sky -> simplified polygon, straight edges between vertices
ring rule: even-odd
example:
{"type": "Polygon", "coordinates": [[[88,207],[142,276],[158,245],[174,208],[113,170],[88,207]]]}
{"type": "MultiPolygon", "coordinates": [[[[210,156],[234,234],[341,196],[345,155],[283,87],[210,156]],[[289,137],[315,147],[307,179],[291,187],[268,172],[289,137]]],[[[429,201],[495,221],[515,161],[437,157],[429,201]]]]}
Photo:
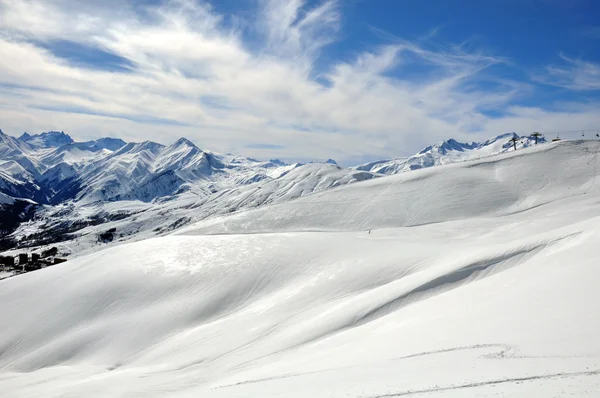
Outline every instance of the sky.
{"type": "Polygon", "coordinates": [[[508,131],[523,134],[539,131],[549,134],[600,129],[600,3],[594,0],[185,0],[0,0],[0,127],[5,133],[16,135],[54,130],[65,131],[78,141],[110,136],[138,142],[150,139],[168,145],[183,135],[203,149],[264,159],[278,158],[290,161],[324,160],[330,158],[347,165],[414,154],[427,145],[449,138],[476,142],[508,131]]]}

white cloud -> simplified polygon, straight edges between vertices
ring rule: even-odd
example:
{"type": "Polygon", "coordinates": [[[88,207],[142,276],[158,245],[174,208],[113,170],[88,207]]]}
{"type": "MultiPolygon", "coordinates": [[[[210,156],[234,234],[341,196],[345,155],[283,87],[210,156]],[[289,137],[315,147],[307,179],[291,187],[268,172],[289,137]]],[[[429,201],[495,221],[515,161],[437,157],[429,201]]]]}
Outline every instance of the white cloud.
{"type": "Polygon", "coordinates": [[[600,65],[595,63],[585,61],[578,59],[574,59],[561,55],[562,60],[564,61],[562,65],[550,65],[545,67],[545,72],[534,77],[535,79],[543,83],[573,90],[583,91],[600,90],[600,65]]]}
{"type": "MultiPolygon", "coordinates": [[[[149,139],[167,143],[184,135],[206,149],[234,152],[262,158],[277,156],[288,159],[324,159],[333,157],[342,162],[369,157],[389,157],[409,154],[443,138],[478,139],[516,129],[515,124],[535,128],[539,115],[530,115],[518,108],[511,108],[511,114],[501,119],[488,118],[483,111],[505,107],[531,88],[526,84],[494,79],[494,90],[480,90],[478,83],[491,79],[486,70],[506,60],[458,47],[430,47],[397,39],[329,64],[325,69],[315,67],[324,51],[341,35],[343,17],[339,2],[329,0],[310,8],[304,0],[261,0],[257,16],[243,23],[248,31],[241,31],[238,24],[228,24],[225,16],[217,15],[209,4],[190,0],[179,0],[144,9],[116,2],[72,1],[0,0],[0,53],[4,55],[0,68],[0,118],[4,131],[13,132],[61,129],[82,140],[107,134],[137,141],[149,139]],[[58,57],[39,43],[52,46],[52,40],[68,40],[107,51],[133,62],[132,71],[120,72],[85,68],[58,57]],[[285,147],[276,151],[245,148],[249,145],[266,143],[285,147]],[[424,66],[432,73],[409,74],[414,65],[424,66]]],[[[588,113],[574,116],[587,121],[588,113]]]]}
{"type": "Polygon", "coordinates": [[[306,9],[304,0],[261,0],[264,7],[259,27],[266,37],[265,51],[277,56],[285,57],[290,61],[302,63],[304,67],[309,67],[312,61],[321,49],[335,40],[340,26],[340,15],[337,2],[333,0],[328,0],[313,8],[306,9]]]}

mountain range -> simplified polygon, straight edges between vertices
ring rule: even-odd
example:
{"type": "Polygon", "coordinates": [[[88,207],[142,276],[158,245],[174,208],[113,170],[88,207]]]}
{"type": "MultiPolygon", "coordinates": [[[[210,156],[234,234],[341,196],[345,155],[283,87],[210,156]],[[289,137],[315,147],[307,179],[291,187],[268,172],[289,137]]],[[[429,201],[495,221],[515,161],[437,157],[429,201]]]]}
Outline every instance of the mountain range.
{"type": "Polygon", "coordinates": [[[322,163],[288,164],[277,159],[263,161],[231,154],[220,154],[201,149],[188,139],[182,137],[168,147],[155,142],[129,143],[117,138],[102,138],[94,141],[76,142],[66,133],[54,131],[33,135],[26,133],[17,138],[0,131],[0,213],[6,221],[0,225],[0,249],[51,243],[87,237],[86,248],[98,233],[96,229],[107,227],[106,223],[119,222],[122,238],[128,239],[167,232],[193,221],[220,214],[286,201],[332,188],[396,173],[480,158],[512,150],[511,138],[518,137],[518,148],[534,145],[534,138],[518,136],[514,133],[500,135],[482,143],[461,143],[451,139],[429,146],[411,157],[377,161],[344,169],[331,159],[322,163]]]}

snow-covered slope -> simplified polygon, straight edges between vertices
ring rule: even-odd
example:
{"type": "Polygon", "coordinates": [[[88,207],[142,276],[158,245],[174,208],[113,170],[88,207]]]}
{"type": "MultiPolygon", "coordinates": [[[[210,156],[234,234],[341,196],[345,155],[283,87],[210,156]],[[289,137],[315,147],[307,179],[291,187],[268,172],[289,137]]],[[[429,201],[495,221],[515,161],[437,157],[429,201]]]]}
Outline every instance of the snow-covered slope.
{"type": "Polygon", "coordinates": [[[72,199],[72,194],[66,196],[58,194],[79,177],[79,171],[86,165],[92,164],[124,145],[123,140],[107,138],[81,143],[75,143],[65,132],[50,132],[32,136],[25,133],[18,139],[4,134],[0,129],[0,191],[8,195],[33,199],[42,203],[55,203],[67,199],[72,199]]]}
{"type": "Polygon", "coordinates": [[[13,197],[22,197],[44,201],[46,198],[39,185],[36,180],[41,176],[39,170],[41,167],[39,160],[32,156],[35,150],[28,144],[5,134],[0,129],[0,192],[13,197]]]}
{"type": "Polygon", "coordinates": [[[0,193],[0,205],[10,205],[14,203],[15,202],[15,198],[12,197],[2,193],[0,193]]]}
{"type": "Polygon", "coordinates": [[[243,212],[224,218],[217,218],[198,227],[201,233],[251,233],[273,231],[300,231],[316,228],[333,231],[412,226],[477,216],[499,216],[541,205],[549,201],[564,199],[598,189],[596,164],[599,141],[573,141],[560,144],[550,144],[494,156],[470,162],[457,163],[438,168],[430,168],[377,179],[330,192],[316,194],[285,204],[243,212]],[[529,158],[538,153],[542,161],[532,163],[529,158]],[[309,217],[297,217],[299,209],[309,217]]]}
{"type": "Polygon", "coordinates": [[[482,160],[418,171],[346,186],[284,203],[200,223],[174,235],[121,246],[18,277],[0,281],[0,385],[7,396],[32,397],[84,396],[89,397],[396,397],[403,396],[464,397],[596,396],[600,390],[600,298],[597,248],[600,242],[599,142],[561,142],[482,160]]]}
{"type": "Polygon", "coordinates": [[[257,182],[236,181],[234,186],[213,192],[214,184],[184,185],[177,195],[156,199],[152,203],[136,201],[77,203],[69,202],[46,209],[41,216],[22,225],[11,237],[22,244],[52,246],[56,245],[56,240],[51,238],[68,233],[60,244],[64,254],[73,255],[81,255],[103,249],[107,245],[98,243],[98,235],[110,229],[117,231],[113,244],[119,244],[133,240],[140,240],[168,233],[185,225],[210,217],[275,203],[281,203],[337,187],[373,178],[373,173],[351,171],[328,164],[311,164],[293,168],[277,178],[265,177],[257,182]]]}

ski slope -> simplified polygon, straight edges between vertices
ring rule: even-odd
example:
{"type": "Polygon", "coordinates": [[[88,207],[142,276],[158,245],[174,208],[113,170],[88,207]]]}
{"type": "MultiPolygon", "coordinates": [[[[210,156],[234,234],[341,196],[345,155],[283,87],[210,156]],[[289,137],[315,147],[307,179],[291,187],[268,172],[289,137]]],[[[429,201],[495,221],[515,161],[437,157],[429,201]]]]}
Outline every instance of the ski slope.
{"type": "Polygon", "coordinates": [[[119,246],[53,267],[0,281],[0,391],[8,397],[374,397],[509,397],[598,396],[600,392],[600,277],[597,248],[600,244],[600,186],[597,182],[599,142],[562,142],[480,160],[365,181],[282,203],[201,222],[172,235],[119,246]]]}
{"type": "Polygon", "coordinates": [[[413,226],[483,216],[504,216],[563,199],[568,201],[570,197],[597,192],[600,188],[600,182],[597,182],[599,141],[572,141],[559,144],[550,144],[468,162],[430,168],[392,176],[309,196],[287,203],[241,212],[183,229],[182,234],[206,234],[317,230],[341,231],[413,226]]]}

